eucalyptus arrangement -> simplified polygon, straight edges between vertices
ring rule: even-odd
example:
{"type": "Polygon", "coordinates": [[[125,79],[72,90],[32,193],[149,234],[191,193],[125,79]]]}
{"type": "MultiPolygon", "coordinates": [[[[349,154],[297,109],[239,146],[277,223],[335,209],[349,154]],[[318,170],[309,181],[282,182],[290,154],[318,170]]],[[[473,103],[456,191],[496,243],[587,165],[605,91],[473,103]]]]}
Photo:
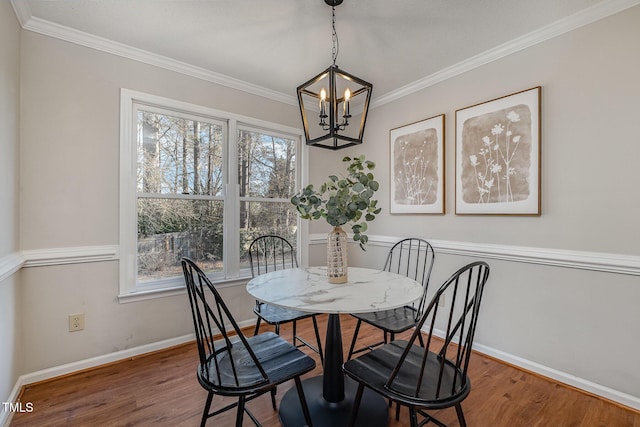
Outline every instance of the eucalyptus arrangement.
{"type": "Polygon", "coordinates": [[[381,211],[377,206],[377,200],[372,197],[378,189],[379,185],[371,171],[375,168],[375,162],[365,160],[365,155],[353,158],[346,156],[341,160],[348,163],[346,176],[340,177],[334,175],[328,176],[329,180],[320,186],[319,191],[311,184],[292,197],[291,202],[296,208],[302,219],[313,220],[323,218],[334,227],[340,227],[350,222],[354,241],[359,243],[360,248],[364,250],[368,239],[366,234],[367,228],[367,222],[373,221],[381,211]]]}

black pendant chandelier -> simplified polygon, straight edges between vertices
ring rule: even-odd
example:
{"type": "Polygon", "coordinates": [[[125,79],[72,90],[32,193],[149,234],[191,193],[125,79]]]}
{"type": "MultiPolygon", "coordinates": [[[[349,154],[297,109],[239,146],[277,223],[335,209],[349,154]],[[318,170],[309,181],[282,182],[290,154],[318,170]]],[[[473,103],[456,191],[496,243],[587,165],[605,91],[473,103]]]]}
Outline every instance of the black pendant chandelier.
{"type": "Polygon", "coordinates": [[[335,27],[335,6],[340,5],[343,0],[324,0],[326,4],[332,7],[332,24],[333,36],[332,65],[324,71],[298,87],[297,94],[307,145],[336,150],[362,143],[363,136],[372,89],[372,84],[342,70],[336,65],[336,61],[339,49],[338,39],[335,27]]]}

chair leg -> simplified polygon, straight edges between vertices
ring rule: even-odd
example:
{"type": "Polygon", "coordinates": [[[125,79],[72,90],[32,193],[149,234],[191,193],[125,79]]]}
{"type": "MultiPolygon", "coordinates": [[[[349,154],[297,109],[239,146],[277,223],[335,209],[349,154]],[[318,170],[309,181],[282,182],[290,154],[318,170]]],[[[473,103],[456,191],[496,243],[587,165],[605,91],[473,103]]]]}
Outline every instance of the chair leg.
{"type": "Polygon", "coordinates": [[[302,410],[304,415],[305,421],[307,427],[313,427],[313,426],[309,410],[299,375],[295,379],[296,388],[298,393],[302,410]]]}
{"type": "Polygon", "coordinates": [[[277,410],[276,399],[277,388],[275,386],[271,391],[270,393],[271,395],[272,406],[274,411],[277,410]]]}
{"type": "Polygon", "coordinates": [[[312,319],[314,327],[315,334],[317,342],[318,350],[320,357],[321,361],[321,365],[324,366],[324,362],[322,345],[317,323],[316,316],[313,316],[312,319]]]}
{"type": "Polygon", "coordinates": [[[347,358],[347,360],[351,360],[351,358],[354,352],[354,348],[357,340],[357,338],[361,324],[361,320],[359,319],[358,319],[352,340],[347,358]]]}
{"type": "Polygon", "coordinates": [[[295,320],[293,320],[292,324],[293,336],[292,341],[292,343],[296,348],[297,330],[297,321],[295,320]]]}
{"type": "Polygon", "coordinates": [[[210,408],[214,394],[213,392],[209,392],[207,398],[205,405],[201,422],[201,427],[204,427],[208,418],[208,416],[210,408]]]}
{"type": "Polygon", "coordinates": [[[461,404],[459,403],[455,405],[455,407],[457,414],[460,426],[462,427],[466,427],[466,423],[462,409],[461,404]]]}
{"type": "Polygon", "coordinates": [[[395,417],[396,421],[399,421],[400,415],[400,405],[397,401],[396,403],[396,412],[395,417]]]}
{"type": "Polygon", "coordinates": [[[409,412],[410,410],[410,426],[413,427],[418,427],[417,417],[417,413],[415,408],[414,407],[410,407],[409,412]]]}
{"type": "Polygon", "coordinates": [[[261,323],[261,318],[259,317],[258,316],[254,332],[254,336],[258,334],[260,325],[261,323]]]}
{"type": "Polygon", "coordinates": [[[242,427],[244,413],[245,407],[245,396],[240,396],[239,399],[237,408],[236,427],[242,427]]]}
{"type": "Polygon", "coordinates": [[[357,417],[364,389],[364,385],[359,382],[357,391],[355,396],[353,405],[348,426],[350,427],[354,427],[357,417]]]}

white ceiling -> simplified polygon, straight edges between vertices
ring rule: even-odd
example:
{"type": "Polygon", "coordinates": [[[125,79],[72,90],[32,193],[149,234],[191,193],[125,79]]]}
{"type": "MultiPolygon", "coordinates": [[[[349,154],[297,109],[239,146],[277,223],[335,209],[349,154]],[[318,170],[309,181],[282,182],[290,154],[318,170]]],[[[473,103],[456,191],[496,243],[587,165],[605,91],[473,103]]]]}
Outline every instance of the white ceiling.
{"type": "MultiPolygon", "coordinates": [[[[296,87],[331,65],[331,7],[319,0],[11,0],[23,28],[157,64],[170,64],[175,69],[251,91],[272,94],[293,102],[296,87]]],[[[388,99],[456,74],[637,4],[640,0],[344,0],[343,4],[336,7],[336,28],[339,39],[339,54],[336,62],[338,67],[374,84],[373,100],[388,99]]]]}

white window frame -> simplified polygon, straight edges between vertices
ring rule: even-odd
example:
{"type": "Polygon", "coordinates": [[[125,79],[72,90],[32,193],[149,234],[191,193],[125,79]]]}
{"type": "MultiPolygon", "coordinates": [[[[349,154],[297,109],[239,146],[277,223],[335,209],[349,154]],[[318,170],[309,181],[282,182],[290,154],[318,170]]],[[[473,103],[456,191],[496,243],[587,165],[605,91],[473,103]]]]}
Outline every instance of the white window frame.
{"type": "MultiPolygon", "coordinates": [[[[240,202],[238,181],[230,177],[237,177],[237,132],[239,128],[275,135],[297,140],[296,153],[296,188],[301,188],[306,168],[306,152],[302,147],[303,134],[301,129],[282,125],[145,93],[122,88],[121,92],[120,109],[120,222],[119,237],[120,241],[119,292],[119,302],[129,302],[185,293],[184,280],[161,280],[154,282],[146,282],[142,285],[137,283],[137,197],[136,110],[135,105],[140,104],[154,108],[200,117],[216,122],[226,124],[223,145],[223,173],[225,182],[223,194],[224,210],[224,244],[223,248],[224,272],[212,274],[212,279],[219,283],[234,284],[247,282],[249,271],[241,271],[239,267],[239,212],[240,202]]],[[[301,249],[302,235],[306,229],[298,219],[297,247],[301,249]]],[[[306,252],[299,251],[300,262],[306,258],[306,252]]]]}

